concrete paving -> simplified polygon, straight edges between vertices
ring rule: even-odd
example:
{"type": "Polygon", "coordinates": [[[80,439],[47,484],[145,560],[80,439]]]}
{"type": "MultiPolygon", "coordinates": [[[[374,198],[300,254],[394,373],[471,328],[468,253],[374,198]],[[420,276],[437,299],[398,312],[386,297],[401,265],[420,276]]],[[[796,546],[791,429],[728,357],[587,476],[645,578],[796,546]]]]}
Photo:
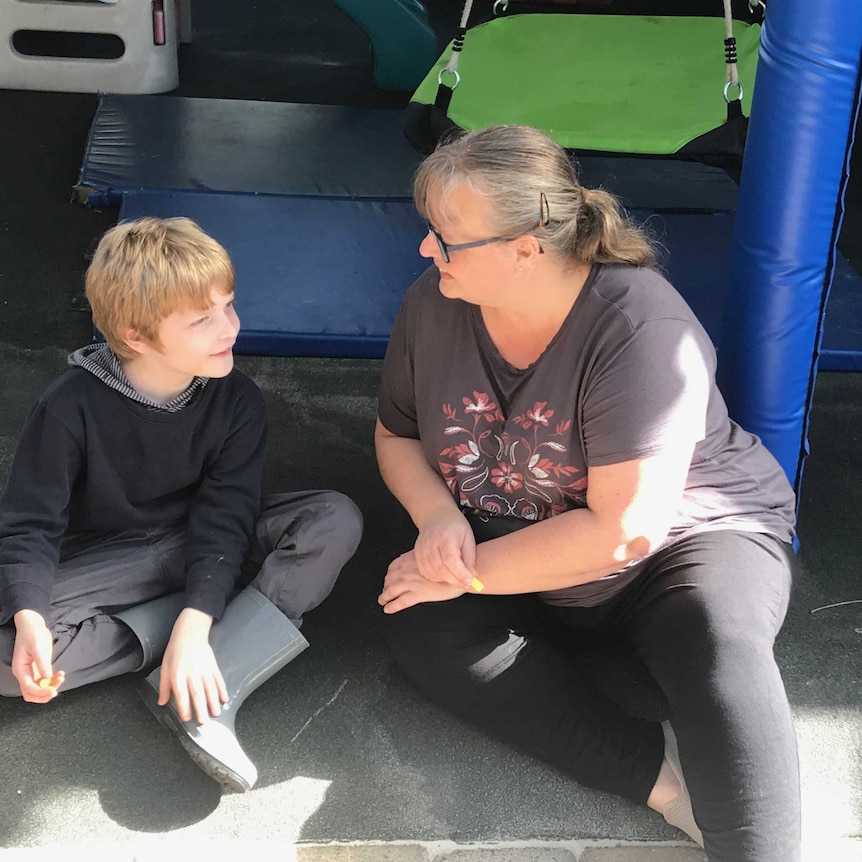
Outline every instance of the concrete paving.
{"type": "MultiPolygon", "coordinates": [[[[458,845],[453,842],[365,842],[287,845],[261,841],[249,842],[182,842],[158,840],[132,846],[125,844],[112,847],[94,846],[72,849],[61,845],[36,849],[0,850],[0,862],[46,862],[60,855],[72,862],[160,862],[167,858],[197,857],[217,862],[247,858],[260,862],[704,862],[706,855],[697,848],[669,843],[557,842],[504,842],[493,844],[458,845]]],[[[827,844],[820,843],[807,858],[832,862],[857,862],[862,856],[862,842],[848,839],[827,844]]]]}
{"type": "MultiPolygon", "coordinates": [[[[366,538],[332,595],[308,620],[304,630],[313,646],[249,699],[238,717],[238,736],[261,771],[258,786],[245,795],[223,795],[136,699],[134,678],[120,678],[64,694],[45,708],[6,699],[0,701],[0,740],[5,774],[0,797],[0,858],[42,859],[62,852],[63,858],[156,860],[184,844],[217,848],[256,847],[255,859],[352,862],[447,859],[456,862],[514,862],[520,860],[599,862],[691,862],[704,857],[653,812],[614,797],[584,789],[557,772],[497,742],[429,704],[397,672],[379,636],[375,599],[386,563],[409,543],[412,529],[375,474],[371,442],[379,362],[357,360],[241,358],[240,365],[253,375],[268,396],[273,429],[267,473],[269,483],[301,488],[319,484],[322,475],[357,499],[367,518],[366,538]]],[[[800,741],[807,861],[862,858],[859,845],[845,840],[861,834],[862,692],[862,605],[823,606],[858,597],[856,513],[861,512],[859,446],[862,379],[852,375],[823,375],[820,380],[822,409],[815,411],[802,521],[802,571],[778,652],[793,707],[800,741]]],[[[0,474],[4,476],[27,402],[62,368],[65,349],[24,350],[0,344],[5,409],[0,418],[0,474]]]]}
{"type": "MultiPolygon", "coordinates": [[[[217,844],[159,843],[157,848],[143,844],[132,851],[129,847],[87,848],[83,856],[73,850],[73,859],[86,859],[90,862],[158,862],[167,858],[180,858],[180,854],[218,860],[225,859],[252,858],[259,862],[702,862],[706,857],[701,851],[669,844],[655,845],[601,846],[585,842],[555,842],[539,843],[511,842],[493,845],[457,845],[452,842],[412,842],[285,845],[274,845],[263,842],[217,844]]],[[[65,859],[68,848],[55,847],[38,850],[0,851],[1,862],[41,862],[52,853],[63,853],[65,859]]]]}

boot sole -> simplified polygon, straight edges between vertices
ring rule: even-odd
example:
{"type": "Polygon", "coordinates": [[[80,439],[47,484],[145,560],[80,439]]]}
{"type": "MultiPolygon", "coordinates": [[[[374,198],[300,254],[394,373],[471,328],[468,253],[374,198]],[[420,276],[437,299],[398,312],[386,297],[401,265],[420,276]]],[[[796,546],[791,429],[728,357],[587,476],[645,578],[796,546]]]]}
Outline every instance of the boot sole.
{"type": "Polygon", "coordinates": [[[195,764],[206,774],[230,792],[243,793],[251,789],[250,784],[194,742],[181,720],[169,706],[162,707],[158,703],[157,694],[145,680],[140,690],[142,699],[147,707],[160,723],[172,731],[195,764]]]}

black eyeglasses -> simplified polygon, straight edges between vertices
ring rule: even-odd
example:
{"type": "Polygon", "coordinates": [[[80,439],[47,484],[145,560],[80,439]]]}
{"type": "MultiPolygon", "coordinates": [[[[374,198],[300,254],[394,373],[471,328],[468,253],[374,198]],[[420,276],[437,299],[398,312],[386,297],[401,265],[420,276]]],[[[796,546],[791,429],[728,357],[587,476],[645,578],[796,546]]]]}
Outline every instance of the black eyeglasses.
{"type": "MultiPolygon", "coordinates": [[[[450,263],[450,252],[485,246],[491,244],[511,241],[516,238],[500,236],[458,244],[448,244],[437,230],[426,220],[428,231],[435,237],[441,256],[446,263],[450,263]]],[[[548,224],[550,216],[546,196],[541,192],[540,197],[540,219],[536,227],[543,227],[548,224]]],[[[539,253],[543,254],[545,250],[539,244],[539,253]]]]}
{"type": "Polygon", "coordinates": [[[429,232],[435,237],[441,256],[447,264],[450,260],[450,252],[464,250],[483,246],[499,242],[510,241],[510,238],[501,236],[480,240],[463,243],[453,244],[447,244],[440,234],[430,223],[426,222],[429,232]]]}

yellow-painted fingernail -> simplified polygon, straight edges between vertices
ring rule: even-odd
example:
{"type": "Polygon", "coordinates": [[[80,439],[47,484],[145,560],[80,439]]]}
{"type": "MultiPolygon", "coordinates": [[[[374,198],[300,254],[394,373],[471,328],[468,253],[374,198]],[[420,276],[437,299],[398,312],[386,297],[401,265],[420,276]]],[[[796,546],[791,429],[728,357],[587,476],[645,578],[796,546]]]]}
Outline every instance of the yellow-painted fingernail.
{"type": "Polygon", "coordinates": [[[471,586],[474,591],[479,592],[483,591],[485,585],[476,577],[474,577],[471,583],[471,586]]]}

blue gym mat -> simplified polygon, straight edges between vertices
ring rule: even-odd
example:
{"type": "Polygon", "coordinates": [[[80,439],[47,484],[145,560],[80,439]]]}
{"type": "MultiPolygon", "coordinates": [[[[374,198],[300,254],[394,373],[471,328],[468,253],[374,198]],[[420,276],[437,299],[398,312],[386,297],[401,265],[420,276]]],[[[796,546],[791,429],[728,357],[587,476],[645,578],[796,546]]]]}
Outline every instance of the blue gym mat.
{"type": "MultiPolygon", "coordinates": [[[[336,106],[151,96],[102,95],[90,131],[77,186],[79,200],[92,206],[117,206],[124,192],[144,189],[161,190],[409,199],[412,177],[422,158],[408,144],[402,132],[403,110],[365,109],[336,106]]],[[[579,159],[580,180],[589,187],[606,187],[620,196],[626,206],[683,212],[734,212],[738,188],[722,170],[699,164],[669,160],[590,156],[579,159]]]]}
{"type": "MultiPolygon", "coordinates": [[[[233,256],[238,274],[238,306],[243,325],[237,349],[245,353],[382,357],[403,292],[425,266],[416,249],[425,229],[409,201],[410,180],[420,160],[401,135],[402,111],[315,105],[115,95],[102,97],[90,133],[78,185],[79,197],[91,205],[121,205],[121,217],[188,215],[219,239],[233,256]]],[[[579,160],[581,182],[590,187],[604,186],[619,194],[635,218],[645,221],[667,250],[666,270],[711,334],[718,341],[737,186],[720,170],[688,162],[587,156],[579,160]]],[[[862,370],[862,277],[838,254],[819,367],[825,370],[862,370]]]]}
{"type": "Polygon", "coordinates": [[[421,159],[405,140],[401,129],[402,111],[387,109],[368,109],[337,106],[152,96],[102,95],[89,134],[77,187],[79,199],[92,206],[118,206],[123,192],[144,189],[188,191],[409,199],[412,176],[421,159]]]}
{"type": "MultiPolygon", "coordinates": [[[[236,351],[251,354],[382,357],[405,290],[429,264],[417,252],[426,229],[410,203],[401,201],[171,192],[135,192],[124,195],[120,218],[189,216],[227,247],[237,271],[237,308],[242,324],[236,351]]],[[[667,275],[685,297],[714,340],[718,339],[733,218],[726,214],[678,214],[634,210],[631,215],[649,228],[668,252],[664,265],[667,275]]],[[[836,327],[840,338],[823,351],[821,367],[830,368],[847,361],[843,344],[859,332],[836,327]]],[[[862,321],[862,292],[857,292],[855,301],[842,310],[862,321]]],[[[851,277],[858,284],[859,278],[845,262],[836,279],[836,287],[851,277]]]]}

